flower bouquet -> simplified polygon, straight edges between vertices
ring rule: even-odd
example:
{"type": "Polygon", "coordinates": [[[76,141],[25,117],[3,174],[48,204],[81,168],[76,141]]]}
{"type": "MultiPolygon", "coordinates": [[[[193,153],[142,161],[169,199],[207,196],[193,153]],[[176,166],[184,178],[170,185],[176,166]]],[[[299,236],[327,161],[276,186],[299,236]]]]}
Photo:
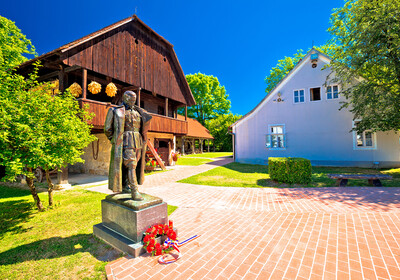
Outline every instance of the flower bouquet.
{"type": "Polygon", "coordinates": [[[169,221],[169,224],[159,224],[148,228],[144,234],[143,241],[143,247],[147,252],[152,254],[152,256],[158,256],[163,254],[168,253],[173,250],[173,247],[167,245],[161,244],[157,241],[157,237],[161,237],[161,241],[167,237],[169,238],[171,242],[175,242],[177,239],[177,234],[173,229],[173,225],[172,221],[169,221]]]}

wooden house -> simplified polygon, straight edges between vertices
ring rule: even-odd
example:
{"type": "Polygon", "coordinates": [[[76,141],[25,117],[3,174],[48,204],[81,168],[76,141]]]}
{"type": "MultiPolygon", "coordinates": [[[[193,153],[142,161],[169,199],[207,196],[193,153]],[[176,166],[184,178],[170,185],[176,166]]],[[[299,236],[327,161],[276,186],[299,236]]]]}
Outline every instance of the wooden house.
{"type": "Polygon", "coordinates": [[[186,135],[188,131],[188,124],[186,119],[177,119],[177,108],[194,105],[195,101],[172,45],[144,23],[136,16],[132,16],[24,63],[19,68],[19,73],[26,74],[33,70],[33,62],[40,59],[42,66],[39,72],[39,81],[59,81],[59,89],[63,91],[75,82],[82,87],[82,95],[78,97],[80,105],[87,104],[95,116],[92,120],[93,128],[92,132],[99,139],[88,146],[83,157],[86,161],[84,165],[70,166],[70,170],[88,173],[101,174],[107,174],[111,145],[102,132],[106,114],[110,107],[121,103],[123,91],[132,90],[137,93],[137,105],[151,113],[153,117],[150,126],[148,136],[155,149],[159,146],[168,147],[168,156],[174,147],[176,137],[186,135]],[[100,93],[94,94],[88,91],[87,86],[92,81],[99,83],[102,88],[100,93]],[[106,86],[111,82],[115,84],[118,90],[116,96],[110,97],[105,92],[106,86]]]}
{"type": "Polygon", "coordinates": [[[210,152],[210,141],[214,139],[214,138],[210,133],[208,129],[206,128],[199,122],[195,119],[189,118],[178,114],[178,119],[184,120],[186,119],[188,123],[188,130],[187,134],[180,136],[176,137],[176,150],[182,154],[202,153],[207,145],[207,151],[210,152]]]}

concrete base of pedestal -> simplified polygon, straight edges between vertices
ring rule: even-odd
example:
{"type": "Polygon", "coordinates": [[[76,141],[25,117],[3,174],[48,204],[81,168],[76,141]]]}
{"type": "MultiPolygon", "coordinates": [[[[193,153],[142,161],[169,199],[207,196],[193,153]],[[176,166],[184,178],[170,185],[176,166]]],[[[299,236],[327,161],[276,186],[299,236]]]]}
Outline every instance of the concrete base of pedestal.
{"type": "MultiPolygon", "coordinates": [[[[137,210],[124,206],[123,204],[128,205],[123,201],[125,203],[115,203],[115,196],[114,198],[110,196],[101,202],[102,204],[102,223],[94,226],[93,231],[94,235],[119,250],[129,254],[137,258],[140,254],[145,253],[142,242],[143,233],[150,227],[157,224],[168,224],[168,216],[167,203],[161,201],[161,203],[147,207],[143,209],[137,210]]],[[[135,205],[131,207],[136,207],[135,205]]]]}
{"type": "Polygon", "coordinates": [[[95,236],[104,241],[113,247],[117,249],[134,257],[137,257],[144,253],[145,253],[142,242],[135,243],[131,240],[121,235],[116,232],[111,230],[104,226],[101,223],[93,226],[93,232],[95,236]]]}

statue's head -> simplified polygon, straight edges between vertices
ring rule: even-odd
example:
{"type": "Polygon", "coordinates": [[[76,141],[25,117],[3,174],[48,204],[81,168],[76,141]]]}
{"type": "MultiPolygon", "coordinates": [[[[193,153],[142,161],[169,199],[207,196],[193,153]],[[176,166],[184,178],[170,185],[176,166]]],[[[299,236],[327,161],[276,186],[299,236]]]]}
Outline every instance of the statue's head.
{"type": "Polygon", "coordinates": [[[123,104],[131,108],[136,104],[136,93],[132,91],[125,91],[123,95],[123,104]]]}

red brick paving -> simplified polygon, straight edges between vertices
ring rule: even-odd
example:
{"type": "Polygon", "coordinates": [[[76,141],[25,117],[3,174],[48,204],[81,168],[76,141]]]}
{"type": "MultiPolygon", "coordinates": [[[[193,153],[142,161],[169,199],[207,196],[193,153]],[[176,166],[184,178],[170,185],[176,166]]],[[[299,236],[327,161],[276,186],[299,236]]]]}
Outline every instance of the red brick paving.
{"type": "Polygon", "coordinates": [[[346,188],[262,189],[213,187],[177,183],[173,181],[212,169],[217,163],[161,173],[162,177],[152,175],[141,191],[162,197],[168,204],[180,206],[170,217],[179,231],[179,238],[184,239],[196,234],[202,235],[197,239],[181,248],[182,258],[175,263],[167,265],[157,264],[157,258],[145,255],[135,259],[127,256],[108,264],[106,270],[108,279],[336,279],[400,279],[400,188],[350,187],[346,188]],[[159,186],[153,187],[157,181],[159,186]]]}

